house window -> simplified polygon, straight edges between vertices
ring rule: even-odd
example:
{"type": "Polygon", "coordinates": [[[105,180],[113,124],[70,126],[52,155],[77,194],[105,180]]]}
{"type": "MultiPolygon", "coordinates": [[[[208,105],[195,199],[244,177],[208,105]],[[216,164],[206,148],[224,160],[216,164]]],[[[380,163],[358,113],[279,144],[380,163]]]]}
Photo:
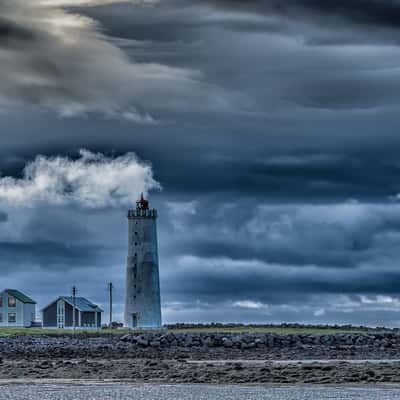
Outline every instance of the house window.
{"type": "Polygon", "coordinates": [[[4,314],[0,313],[0,323],[4,322],[3,321],[3,315],[4,314]]]}
{"type": "Polygon", "coordinates": [[[12,308],[15,307],[16,307],[16,301],[15,297],[9,296],[8,299],[8,307],[12,308]]]}
{"type": "Polygon", "coordinates": [[[8,323],[15,323],[16,321],[16,313],[8,313],[8,323]]]}

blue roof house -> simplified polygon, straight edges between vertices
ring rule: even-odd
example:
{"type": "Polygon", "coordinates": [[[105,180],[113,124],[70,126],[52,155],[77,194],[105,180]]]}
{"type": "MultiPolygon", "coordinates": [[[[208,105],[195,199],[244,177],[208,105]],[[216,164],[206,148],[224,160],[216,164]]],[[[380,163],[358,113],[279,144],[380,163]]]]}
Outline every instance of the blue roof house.
{"type": "Polygon", "coordinates": [[[101,318],[103,310],[97,305],[83,297],[75,297],[75,299],[70,296],[61,296],[42,309],[42,319],[44,328],[56,328],[60,329],[69,328],[73,328],[74,321],[73,314],[73,310],[75,307],[75,327],[81,329],[97,329],[101,327],[101,318]]]}

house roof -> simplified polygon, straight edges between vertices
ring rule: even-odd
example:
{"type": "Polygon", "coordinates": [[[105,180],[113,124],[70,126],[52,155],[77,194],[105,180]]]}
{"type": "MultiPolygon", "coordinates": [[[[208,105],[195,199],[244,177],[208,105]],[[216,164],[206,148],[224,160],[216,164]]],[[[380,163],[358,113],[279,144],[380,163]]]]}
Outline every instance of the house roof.
{"type": "MultiPolygon", "coordinates": [[[[103,310],[97,305],[93,303],[87,299],[83,297],[75,297],[75,308],[83,312],[103,312],[103,310]]],[[[55,300],[45,307],[44,306],[43,310],[47,308],[54,303],[59,300],[62,299],[66,302],[72,306],[73,306],[74,302],[73,297],[71,296],[61,296],[55,300]]]]}
{"type": "Polygon", "coordinates": [[[6,289],[5,292],[14,297],[23,303],[28,304],[36,304],[36,302],[32,299],[23,293],[17,290],[13,289],[6,289]]]}
{"type": "MultiPolygon", "coordinates": [[[[83,311],[103,311],[101,308],[87,299],[83,297],[75,297],[75,306],[78,310],[83,311]]],[[[73,305],[73,297],[71,296],[61,296],[62,300],[63,299],[70,304],[73,305]]]]}

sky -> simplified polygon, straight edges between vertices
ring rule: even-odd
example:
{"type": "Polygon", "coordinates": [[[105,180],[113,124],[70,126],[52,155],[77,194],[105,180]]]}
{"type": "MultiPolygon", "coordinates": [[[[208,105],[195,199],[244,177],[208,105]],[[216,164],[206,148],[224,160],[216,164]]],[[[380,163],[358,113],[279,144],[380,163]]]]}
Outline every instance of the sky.
{"type": "Polygon", "coordinates": [[[163,322],[213,322],[274,323],[286,322],[400,326],[400,138],[399,134],[400,70],[400,0],[125,0],[0,0],[0,287],[21,289],[38,301],[38,310],[76,285],[80,294],[107,308],[107,282],[112,281],[115,288],[115,317],[122,320],[127,239],[127,211],[143,191],[159,212],[158,224],[163,322]]]}

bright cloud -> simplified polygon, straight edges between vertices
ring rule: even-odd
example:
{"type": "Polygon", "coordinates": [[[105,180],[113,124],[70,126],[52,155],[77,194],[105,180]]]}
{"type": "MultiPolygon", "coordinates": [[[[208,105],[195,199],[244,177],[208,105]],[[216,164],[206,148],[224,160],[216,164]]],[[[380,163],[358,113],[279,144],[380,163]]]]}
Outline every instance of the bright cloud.
{"type": "MultiPolygon", "coordinates": [[[[104,1],[58,0],[38,0],[31,2],[16,0],[0,0],[0,107],[22,104],[29,104],[56,111],[60,116],[69,117],[91,113],[99,113],[109,118],[121,118],[134,123],[154,124],[162,110],[173,110],[226,107],[225,95],[220,89],[204,82],[202,74],[198,71],[155,63],[136,62],[130,58],[103,33],[98,23],[90,18],[64,10],[62,6],[104,3],[104,1]]],[[[133,0],[132,7],[137,3],[133,0]]]]}
{"type": "Polygon", "coordinates": [[[243,300],[245,301],[238,301],[234,303],[234,306],[237,307],[247,309],[260,309],[266,307],[263,303],[259,302],[256,302],[248,300],[243,300]]]}
{"type": "Polygon", "coordinates": [[[79,159],[74,160],[64,157],[49,157],[39,156],[32,162],[26,165],[21,179],[10,177],[4,177],[0,179],[0,201],[5,202],[13,206],[29,206],[36,202],[46,202],[52,204],[63,204],[72,203],[91,208],[112,207],[131,204],[141,191],[145,193],[152,189],[160,189],[159,184],[154,180],[151,166],[140,161],[135,154],[130,153],[114,158],[108,157],[102,154],[96,154],[86,150],[81,150],[79,159]]]}

